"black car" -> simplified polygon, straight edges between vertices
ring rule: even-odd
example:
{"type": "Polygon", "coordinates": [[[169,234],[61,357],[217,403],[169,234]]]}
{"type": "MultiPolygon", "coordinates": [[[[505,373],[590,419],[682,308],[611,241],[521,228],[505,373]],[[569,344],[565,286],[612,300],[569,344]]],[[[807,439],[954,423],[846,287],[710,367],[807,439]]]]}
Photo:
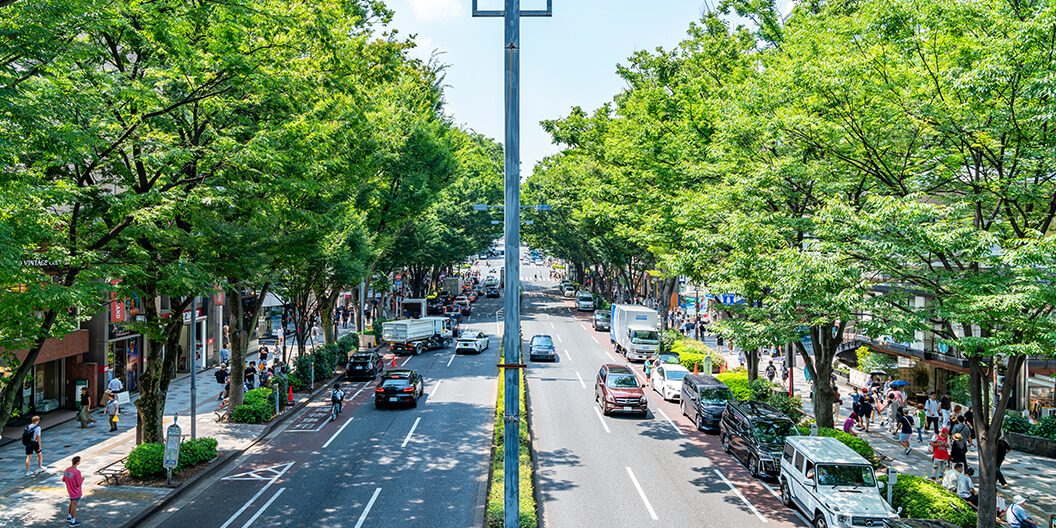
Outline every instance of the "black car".
{"type": "Polygon", "coordinates": [[[346,365],[345,379],[348,381],[359,378],[372,379],[376,378],[384,369],[381,356],[375,351],[359,352],[352,355],[346,365]]]}
{"type": "Polygon", "coordinates": [[[720,437],[723,449],[740,460],[754,477],[770,476],[777,477],[780,470],[780,460],[787,436],[795,436],[799,434],[793,421],[774,407],[762,402],[732,400],[727,403],[720,425],[720,437]]]}
{"type": "Polygon", "coordinates": [[[387,371],[375,390],[375,407],[379,408],[386,405],[395,404],[408,404],[412,407],[416,407],[418,399],[424,393],[424,382],[422,378],[416,371],[407,369],[387,371]]]}
{"type": "Polygon", "coordinates": [[[443,315],[453,320],[456,325],[462,323],[462,309],[455,305],[449,305],[444,308],[443,315]]]}
{"type": "Polygon", "coordinates": [[[486,289],[485,297],[488,298],[496,298],[500,297],[500,293],[498,289],[493,287],[489,287],[491,288],[486,289]]]}
{"type": "Polygon", "coordinates": [[[601,310],[596,310],[593,315],[593,328],[597,331],[610,331],[610,322],[611,316],[609,312],[601,310]]]}
{"type": "Polygon", "coordinates": [[[699,374],[691,374],[683,378],[681,397],[681,407],[682,413],[692,419],[698,430],[711,429],[718,429],[727,402],[732,399],[732,393],[726,385],[711,375],[699,374]]]}
{"type": "Polygon", "coordinates": [[[557,358],[556,350],[550,335],[536,335],[532,337],[529,346],[529,358],[532,362],[537,359],[548,359],[555,362],[557,358]]]}

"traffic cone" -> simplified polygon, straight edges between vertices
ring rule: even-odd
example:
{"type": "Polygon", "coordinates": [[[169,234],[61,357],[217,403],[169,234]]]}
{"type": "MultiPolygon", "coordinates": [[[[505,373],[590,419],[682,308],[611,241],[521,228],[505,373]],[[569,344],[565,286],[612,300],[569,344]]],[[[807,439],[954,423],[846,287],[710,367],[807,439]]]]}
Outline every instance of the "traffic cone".
{"type": "Polygon", "coordinates": [[[693,374],[696,375],[698,374],[698,369],[699,363],[695,362],[694,363],[694,367],[693,374]]]}
{"type": "Polygon", "coordinates": [[[294,402],[292,387],[293,386],[289,387],[288,398],[287,405],[293,406],[294,402]]]}
{"type": "Polygon", "coordinates": [[[397,366],[396,365],[395,353],[392,358],[392,361],[391,366],[393,367],[397,366]]]}

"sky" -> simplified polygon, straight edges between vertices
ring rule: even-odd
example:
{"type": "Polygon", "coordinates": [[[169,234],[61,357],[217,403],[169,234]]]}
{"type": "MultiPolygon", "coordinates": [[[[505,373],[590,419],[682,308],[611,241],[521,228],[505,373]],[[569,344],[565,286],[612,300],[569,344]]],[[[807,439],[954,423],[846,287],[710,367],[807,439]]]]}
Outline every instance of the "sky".
{"type": "MultiPolygon", "coordinates": [[[[638,50],[670,49],[683,39],[691,21],[698,20],[707,3],[697,0],[553,0],[553,16],[549,18],[523,18],[521,24],[521,178],[527,177],[537,162],[559,150],[539,124],[541,120],[565,117],[573,106],[581,106],[589,112],[613,98],[625,85],[615,72],[617,63],[628,64],[627,58],[638,50]]],[[[413,55],[426,60],[436,52],[440,62],[447,65],[445,94],[448,112],[457,123],[502,142],[504,135],[503,82],[503,22],[501,18],[472,18],[470,0],[388,0],[387,5],[396,12],[392,26],[405,36],[414,34],[419,47],[413,55]]],[[[521,0],[521,10],[545,9],[545,0],[521,0]]],[[[504,0],[479,0],[479,8],[501,10],[504,0]]]]}

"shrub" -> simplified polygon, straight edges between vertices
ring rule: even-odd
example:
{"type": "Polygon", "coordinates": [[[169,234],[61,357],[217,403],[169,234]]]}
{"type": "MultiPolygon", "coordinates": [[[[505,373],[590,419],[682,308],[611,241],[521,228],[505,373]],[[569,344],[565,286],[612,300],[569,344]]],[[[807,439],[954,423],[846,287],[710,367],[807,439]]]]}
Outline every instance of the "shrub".
{"type": "Polygon", "coordinates": [[[213,459],[217,457],[217,447],[218,443],[215,439],[203,437],[197,439],[181,442],[177,471],[179,471],[213,459]]]}
{"type": "Polygon", "coordinates": [[[715,376],[719,381],[724,383],[730,390],[735,399],[742,400],[747,400],[751,398],[751,391],[748,380],[747,372],[728,372],[719,374],[715,376]]]}
{"type": "Polygon", "coordinates": [[[308,387],[312,383],[311,374],[311,370],[314,356],[307,354],[301,354],[294,361],[292,371],[290,375],[291,383],[295,390],[302,390],[308,387]]]}
{"type": "Polygon", "coordinates": [[[661,334],[660,352],[667,352],[671,351],[675,342],[686,338],[676,330],[668,329],[661,334]]]}
{"type": "Polygon", "coordinates": [[[268,388],[259,388],[250,391],[245,394],[244,403],[234,408],[231,415],[231,421],[241,423],[257,424],[265,422],[271,418],[274,414],[275,403],[274,394],[272,390],[268,388]]]}
{"type": "Polygon", "coordinates": [[[379,338],[383,335],[382,329],[382,325],[386,320],[379,317],[374,319],[371,325],[371,328],[365,332],[375,336],[379,338]]]}
{"type": "Polygon", "coordinates": [[[125,467],[133,477],[142,478],[147,478],[166,473],[163,467],[164,453],[165,447],[159,443],[145,443],[137,446],[129,454],[124,463],[125,467]]]}
{"type": "MultiPolygon", "coordinates": [[[[839,430],[830,428],[818,427],[818,436],[823,437],[833,437],[849,447],[871,463],[875,461],[875,452],[869,443],[865,440],[839,430]]],[[[798,426],[801,435],[810,435],[810,426],[798,426]]]]}
{"type": "MultiPolygon", "coordinates": [[[[923,477],[900,474],[893,490],[892,507],[897,508],[902,507],[902,514],[908,518],[925,519],[941,519],[963,528],[974,528],[977,524],[977,515],[970,505],[937,483],[923,477]]],[[[879,475],[878,478],[886,487],[887,475],[879,475]]]]}
{"type": "Polygon", "coordinates": [[[1030,434],[1031,426],[1029,420],[1018,413],[1012,412],[1006,412],[1006,413],[1002,427],[1003,431],[1022,434],[1030,434]]]}
{"type": "Polygon", "coordinates": [[[794,397],[790,397],[785,391],[771,391],[767,398],[766,402],[788,416],[794,423],[798,423],[803,418],[802,401],[798,396],[794,397]]]}
{"type": "Polygon", "coordinates": [[[775,385],[764,379],[758,378],[757,379],[749,383],[750,399],[755,401],[768,402],[770,396],[773,392],[775,385]]]}
{"type": "Polygon", "coordinates": [[[1030,429],[1030,435],[1047,438],[1052,440],[1056,440],[1056,416],[1048,416],[1035,423],[1030,429]]]}
{"type": "Polygon", "coordinates": [[[684,338],[674,340],[671,345],[671,351],[679,354],[681,364],[691,371],[696,367],[704,374],[710,375],[712,372],[703,372],[702,370],[705,357],[710,356],[712,361],[713,366],[721,365],[724,361],[721,355],[709,348],[701,342],[683,337],[684,338]]]}
{"type": "Polygon", "coordinates": [[[358,348],[359,344],[359,335],[352,333],[342,337],[337,340],[337,347],[345,357],[358,348]]]}

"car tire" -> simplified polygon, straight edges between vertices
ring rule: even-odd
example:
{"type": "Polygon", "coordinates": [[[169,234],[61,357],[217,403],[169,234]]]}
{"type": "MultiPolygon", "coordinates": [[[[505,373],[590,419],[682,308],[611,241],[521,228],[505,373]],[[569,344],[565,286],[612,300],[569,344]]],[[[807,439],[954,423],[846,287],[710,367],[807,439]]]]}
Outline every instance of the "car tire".
{"type": "Polygon", "coordinates": [[[828,528],[828,526],[823,513],[818,512],[814,519],[814,528],[828,528]]]}
{"type": "Polygon", "coordinates": [[[786,479],[781,479],[780,484],[780,492],[781,502],[787,507],[792,507],[793,503],[788,483],[786,479]]]}
{"type": "Polygon", "coordinates": [[[680,401],[680,410],[683,416],[689,417],[688,416],[688,414],[686,410],[685,403],[684,401],[680,401]]]}
{"type": "Polygon", "coordinates": [[[752,477],[761,478],[761,474],[759,470],[759,462],[758,458],[754,455],[750,455],[748,462],[748,469],[752,477]]]}
{"type": "Polygon", "coordinates": [[[698,431],[702,431],[705,429],[703,420],[702,415],[698,413],[699,414],[696,414],[695,424],[698,431]]]}
{"type": "Polygon", "coordinates": [[[721,435],[721,443],[723,451],[727,453],[731,453],[729,436],[726,432],[721,435]]]}
{"type": "Polygon", "coordinates": [[[642,411],[640,415],[643,418],[647,418],[648,416],[648,409],[647,409],[643,411],[642,411]]]}

